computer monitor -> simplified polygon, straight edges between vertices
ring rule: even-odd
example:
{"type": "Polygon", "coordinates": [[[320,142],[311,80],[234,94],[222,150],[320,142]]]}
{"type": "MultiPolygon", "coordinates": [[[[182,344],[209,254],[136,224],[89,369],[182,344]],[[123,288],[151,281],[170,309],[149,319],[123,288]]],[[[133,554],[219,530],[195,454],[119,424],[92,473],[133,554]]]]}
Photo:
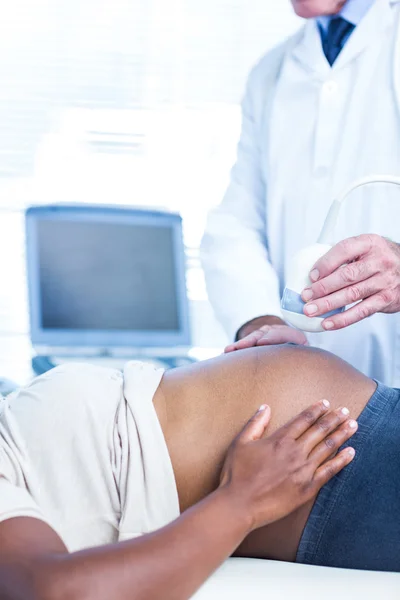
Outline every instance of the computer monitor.
{"type": "Polygon", "coordinates": [[[190,345],[190,333],[185,274],[185,259],[181,217],[175,214],[124,207],[89,205],[58,205],[29,207],[26,212],[26,250],[31,339],[34,346],[88,347],[106,349],[118,347],[144,348],[186,346],[190,345]]]}

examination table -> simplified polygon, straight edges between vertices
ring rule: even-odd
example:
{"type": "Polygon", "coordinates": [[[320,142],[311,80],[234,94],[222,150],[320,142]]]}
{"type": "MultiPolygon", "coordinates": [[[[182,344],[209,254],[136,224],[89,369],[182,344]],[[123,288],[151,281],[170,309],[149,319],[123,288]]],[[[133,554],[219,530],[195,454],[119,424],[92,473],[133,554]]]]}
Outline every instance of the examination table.
{"type": "Polygon", "coordinates": [[[381,600],[400,600],[400,573],[386,573],[326,568],[263,560],[233,558],[227,561],[206,583],[193,598],[197,600],[381,600]]]}

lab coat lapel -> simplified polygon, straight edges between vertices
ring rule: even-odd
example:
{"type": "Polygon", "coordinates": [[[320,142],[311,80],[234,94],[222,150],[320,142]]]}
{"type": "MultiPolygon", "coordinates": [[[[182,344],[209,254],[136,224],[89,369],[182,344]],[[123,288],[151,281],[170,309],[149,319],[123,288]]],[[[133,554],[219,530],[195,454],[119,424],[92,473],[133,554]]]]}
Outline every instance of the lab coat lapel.
{"type": "Polygon", "coordinates": [[[303,34],[299,42],[295,47],[292,54],[293,58],[309,71],[315,71],[324,73],[329,72],[330,68],[328,61],[327,61],[323,52],[321,38],[318,26],[315,20],[309,20],[304,27],[303,34]]]}
{"type": "Polygon", "coordinates": [[[393,20],[393,11],[389,0],[376,0],[361,22],[356,28],[350,37],[342,51],[333,65],[333,69],[340,69],[352,61],[369,46],[374,43],[375,40],[379,38],[383,31],[391,25],[393,20]]]}

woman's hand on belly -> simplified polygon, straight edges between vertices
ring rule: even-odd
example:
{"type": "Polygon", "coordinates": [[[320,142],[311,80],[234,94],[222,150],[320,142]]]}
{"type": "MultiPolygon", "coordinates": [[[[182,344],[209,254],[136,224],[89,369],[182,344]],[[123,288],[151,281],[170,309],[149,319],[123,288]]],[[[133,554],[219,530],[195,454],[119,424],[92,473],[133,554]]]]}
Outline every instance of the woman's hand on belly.
{"type": "Polygon", "coordinates": [[[329,403],[324,400],[313,405],[270,436],[262,439],[269,422],[271,414],[269,407],[263,406],[249,422],[239,436],[235,439],[228,452],[221,476],[220,489],[225,491],[234,503],[247,513],[252,530],[279,520],[314,498],[323,486],[354,459],[354,449],[346,448],[334,457],[337,451],[357,430],[357,423],[349,418],[349,412],[346,408],[329,411],[329,403]]]}

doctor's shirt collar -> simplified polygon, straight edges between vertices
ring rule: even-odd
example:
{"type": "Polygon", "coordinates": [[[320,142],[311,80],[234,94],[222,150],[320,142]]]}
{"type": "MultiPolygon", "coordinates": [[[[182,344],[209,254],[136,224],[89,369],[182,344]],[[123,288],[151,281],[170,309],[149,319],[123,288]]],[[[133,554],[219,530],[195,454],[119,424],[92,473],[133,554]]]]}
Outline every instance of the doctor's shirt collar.
{"type": "MultiPolygon", "coordinates": [[[[360,23],[375,1],[376,0],[348,0],[340,12],[336,16],[340,16],[345,19],[350,23],[356,26],[360,23]]],[[[316,19],[325,34],[327,30],[330,22],[333,16],[322,16],[316,19]]]]}

